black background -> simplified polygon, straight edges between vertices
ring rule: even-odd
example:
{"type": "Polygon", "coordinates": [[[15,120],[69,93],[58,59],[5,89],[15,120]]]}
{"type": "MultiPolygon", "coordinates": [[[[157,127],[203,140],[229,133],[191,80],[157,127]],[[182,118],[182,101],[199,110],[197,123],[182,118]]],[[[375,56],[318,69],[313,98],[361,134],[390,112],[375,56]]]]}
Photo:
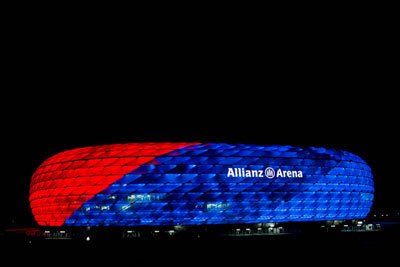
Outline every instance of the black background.
{"type": "Polygon", "coordinates": [[[320,29],[262,34],[239,28],[229,31],[200,31],[200,27],[172,30],[156,24],[151,31],[137,33],[140,27],[128,32],[103,29],[95,32],[90,29],[71,30],[68,25],[52,26],[48,22],[38,25],[22,24],[6,38],[6,44],[2,88],[2,132],[3,136],[2,185],[2,227],[36,226],[30,211],[28,197],[30,177],[42,161],[63,150],[86,146],[132,142],[184,141],[241,143],[269,145],[318,146],[347,150],[360,156],[372,167],[376,189],[374,208],[400,208],[397,150],[399,152],[398,107],[398,66],[398,53],[391,33],[371,28],[364,32],[320,29]]]}

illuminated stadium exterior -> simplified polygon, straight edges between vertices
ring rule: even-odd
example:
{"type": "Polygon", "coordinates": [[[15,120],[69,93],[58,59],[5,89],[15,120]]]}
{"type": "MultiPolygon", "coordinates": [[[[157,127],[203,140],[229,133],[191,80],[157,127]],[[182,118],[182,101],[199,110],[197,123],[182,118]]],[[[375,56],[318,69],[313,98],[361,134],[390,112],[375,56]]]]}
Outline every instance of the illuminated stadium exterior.
{"type": "Polygon", "coordinates": [[[288,146],[267,146],[236,144],[200,143],[132,143],[79,148],[63,152],[49,158],[41,164],[33,175],[30,188],[30,205],[35,219],[41,226],[135,226],[245,224],[277,222],[342,220],[357,219],[366,217],[372,205],[374,189],[373,178],[369,167],[360,157],[345,151],[313,147],[303,148],[288,146]]]}

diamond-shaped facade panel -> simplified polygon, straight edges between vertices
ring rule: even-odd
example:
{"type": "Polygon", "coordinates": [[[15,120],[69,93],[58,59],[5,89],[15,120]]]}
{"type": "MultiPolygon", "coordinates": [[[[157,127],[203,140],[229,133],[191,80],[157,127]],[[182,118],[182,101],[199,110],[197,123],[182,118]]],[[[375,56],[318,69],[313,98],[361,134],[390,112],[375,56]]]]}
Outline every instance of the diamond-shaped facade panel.
{"type": "Polygon", "coordinates": [[[355,155],[345,151],[321,148],[300,148],[288,146],[273,146],[186,143],[134,143],[81,148],[63,152],[48,159],[39,166],[32,178],[30,190],[30,203],[34,217],[40,225],[59,226],[65,225],[90,226],[177,225],[223,224],[331,220],[364,218],[368,213],[372,204],[374,189],[373,179],[370,168],[362,159],[355,155]]]}

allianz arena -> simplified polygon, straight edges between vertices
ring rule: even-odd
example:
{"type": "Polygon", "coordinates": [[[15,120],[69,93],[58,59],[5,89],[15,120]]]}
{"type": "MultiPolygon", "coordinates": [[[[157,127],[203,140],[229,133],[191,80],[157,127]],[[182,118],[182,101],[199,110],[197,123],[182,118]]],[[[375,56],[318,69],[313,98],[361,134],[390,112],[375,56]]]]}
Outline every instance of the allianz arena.
{"type": "Polygon", "coordinates": [[[34,173],[31,181],[29,201],[35,219],[41,226],[106,226],[183,225],[238,224],[278,222],[341,220],[365,218],[372,205],[374,190],[373,178],[370,167],[360,157],[345,151],[313,147],[303,148],[288,146],[269,146],[215,143],[131,143],[80,148],[58,153],[44,161],[34,173]]]}

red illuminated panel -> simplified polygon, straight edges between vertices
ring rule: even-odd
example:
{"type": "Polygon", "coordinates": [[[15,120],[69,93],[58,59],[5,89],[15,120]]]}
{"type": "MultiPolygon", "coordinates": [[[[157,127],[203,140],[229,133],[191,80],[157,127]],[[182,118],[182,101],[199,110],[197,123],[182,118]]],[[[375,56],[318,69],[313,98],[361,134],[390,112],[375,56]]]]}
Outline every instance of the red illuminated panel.
{"type": "Polygon", "coordinates": [[[30,193],[30,205],[34,216],[39,225],[61,226],[67,218],[79,208],[84,203],[116,181],[139,167],[151,161],[156,157],[183,147],[200,144],[198,143],[132,143],[127,144],[108,145],[82,148],[66,151],[49,158],[41,164],[33,175],[31,182],[30,193]]]}

